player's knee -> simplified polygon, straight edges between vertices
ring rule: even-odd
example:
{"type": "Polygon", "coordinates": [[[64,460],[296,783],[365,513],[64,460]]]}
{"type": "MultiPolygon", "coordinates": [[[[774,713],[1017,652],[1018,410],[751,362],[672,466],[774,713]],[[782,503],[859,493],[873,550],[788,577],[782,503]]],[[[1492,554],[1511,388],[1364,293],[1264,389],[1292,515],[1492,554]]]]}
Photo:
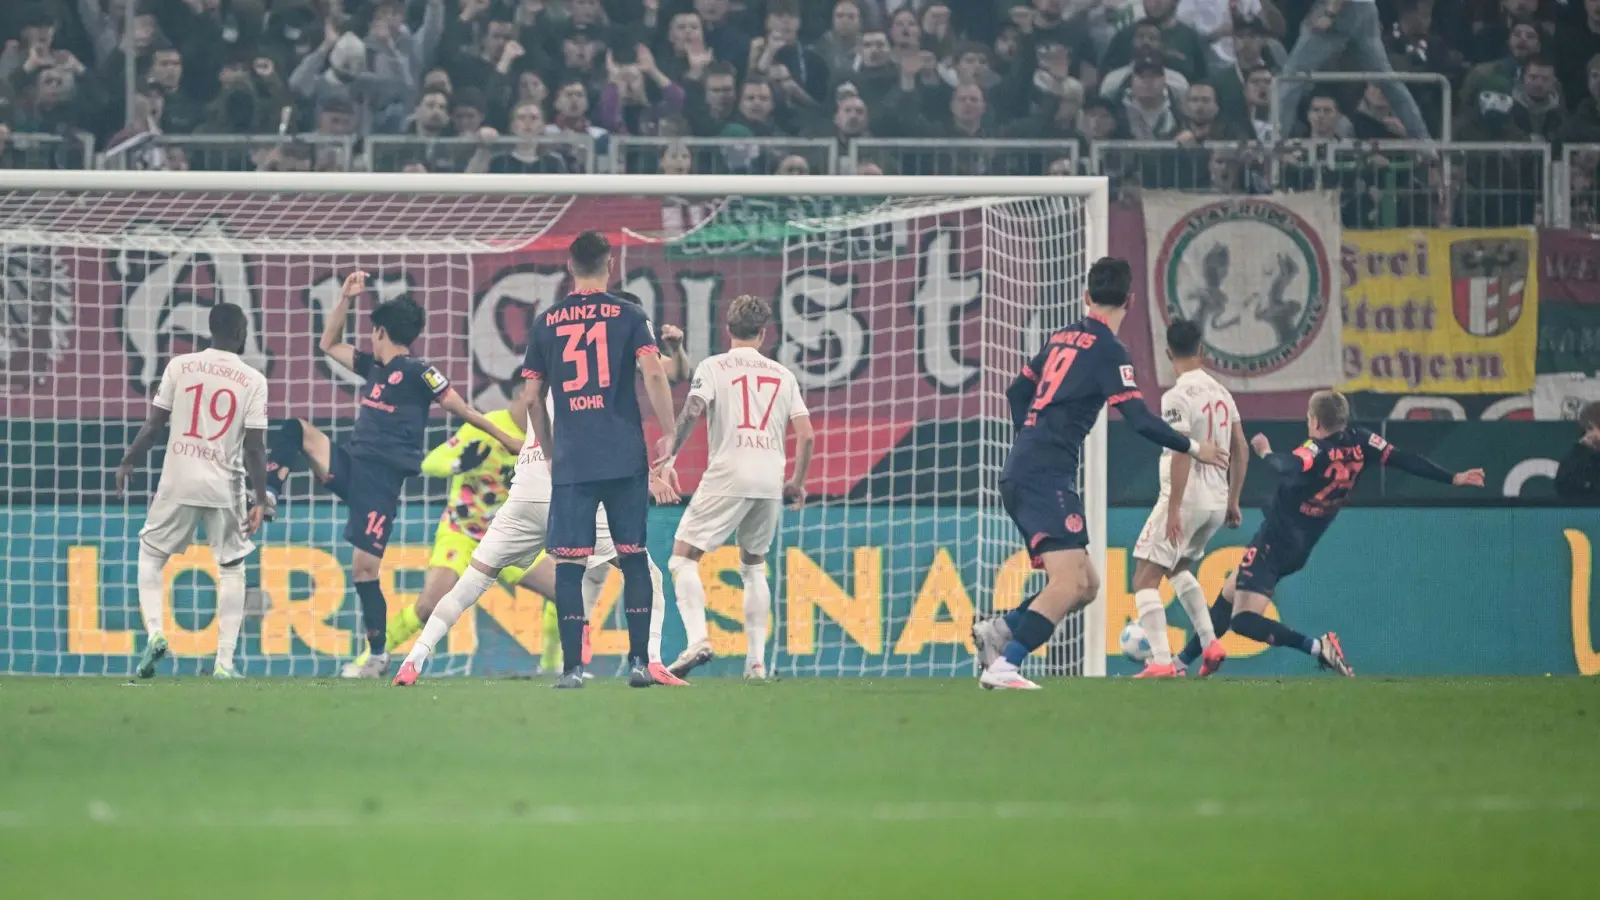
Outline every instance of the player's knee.
{"type": "Polygon", "coordinates": [[[1181,593],[1192,589],[1198,590],[1200,586],[1196,578],[1193,573],[1185,570],[1177,572],[1169,577],[1169,580],[1176,592],[1181,593]]]}
{"type": "Polygon", "coordinates": [[[1159,588],[1162,579],[1164,574],[1159,566],[1152,562],[1140,559],[1137,563],[1133,579],[1133,590],[1138,591],[1159,588]]]}
{"type": "Polygon", "coordinates": [[[355,581],[360,582],[376,581],[379,577],[381,570],[381,557],[357,549],[354,555],[352,566],[355,581]]]}
{"type": "Polygon", "coordinates": [[[617,562],[618,569],[622,572],[625,579],[634,577],[649,578],[651,566],[647,553],[631,553],[621,555],[617,562]]]}
{"type": "Polygon", "coordinates": [[[502,569],[481,562],[475,557],[469,561],[469,566],[476,571],[492,579],[498,577],[502,569]]]}
{"type": "Polygon", "coordinates": [[[765,561],[764,555],[749,552],[741,549],[740,554],[741,564],[746,567],[765,566],[765,561]]]}
{"type": "Polygon", "coordinates": [[[1077,599],[1077,607],[1089,605],[1097,596],[1100,588],[1100,579],[1098,574],[1091,565],[1085,565],[1082,570],[1079,593],[1077,599]]]}
{"type": "Polygon", "coordinates": [[[669,559],[668,570],[675,580],[685,573],[697,572],[698,564],[697,560],[674,553],[669,559]]]}

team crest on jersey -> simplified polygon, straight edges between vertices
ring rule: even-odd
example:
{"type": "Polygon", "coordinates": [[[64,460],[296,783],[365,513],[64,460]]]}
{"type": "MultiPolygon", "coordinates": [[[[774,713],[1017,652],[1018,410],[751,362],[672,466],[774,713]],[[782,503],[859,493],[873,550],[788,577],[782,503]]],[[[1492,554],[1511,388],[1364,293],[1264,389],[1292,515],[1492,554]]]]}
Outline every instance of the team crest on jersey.
{"type": "Polygon", "coordinates": [[[399,385],[403,379],[403,373],[397,370],[391,373],[388,377],[388,383],[392,385],[399,385]]]}
{"type": "Polygon", "coordinates": [[[1479,337],[1495,337],[1508,333],[1517,323],[1522,315],[1530,264],[1530,241],[1526,239],[1496,239],[1456,240],[1451,247],[1452,309],[1458,323],[1466,332],[1479,337]]]}
{"type": "Polygon", "coordinates": [[[1069,532],[1076,534],[1083,532],[1084,524],[1083,518],[1078,514],[1074,513],[1067,516],[1065,522],[1065,526],[1069,532]]]}
{"type": "Polygon", "coordinates": [[[1177,221],[1163,239],[1157,252],[1153,289],[1167,323],[1182,317],[1198,324],[1210,369],[1232,377],[1257,377],[1285,368],[1311,346],[1331,312],[1330,294],[1336,290],[1327,250],[1315,228],[1293,210],[1263,197],[1238,197],[1197,208],[1177,221]]]}

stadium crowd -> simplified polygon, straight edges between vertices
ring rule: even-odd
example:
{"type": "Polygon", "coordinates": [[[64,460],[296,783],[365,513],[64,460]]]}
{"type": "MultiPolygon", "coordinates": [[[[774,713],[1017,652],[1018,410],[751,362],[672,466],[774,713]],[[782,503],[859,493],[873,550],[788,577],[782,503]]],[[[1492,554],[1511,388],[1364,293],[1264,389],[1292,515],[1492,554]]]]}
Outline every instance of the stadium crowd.
{"type": "MultiPolygon", "coordinates": [[[[545,172],[593,170],[605,159],[613,171],[1020,173],[1106,172],[1124,193],[1148,186],[1233,192],[1328,186],[1343,190],[1346,225],[1514,224],[1540,221],[1549,163],[1566,144],[1600,143],[1600,0],[873,0],[16,0],[0,9],[0,166],[90,165],[81,137],[125,168],[545,172]],[[1442,75],[1430,82],[1273,83],[1281,72],[1390,71],[1442,75]],[[1513,145],[1507,152],[1454,156],[1450,145],[1486,142],[1513,145]],[[1371,143],[1404,139],[1433,143],[1383,151],[1371,143]],[[1276,89],[1284,123],[1272,121],[1276,89]]],[[[1596,154],[1579,153],[1570,174],[1573,224],[1592,224],[1596,154]]]]}

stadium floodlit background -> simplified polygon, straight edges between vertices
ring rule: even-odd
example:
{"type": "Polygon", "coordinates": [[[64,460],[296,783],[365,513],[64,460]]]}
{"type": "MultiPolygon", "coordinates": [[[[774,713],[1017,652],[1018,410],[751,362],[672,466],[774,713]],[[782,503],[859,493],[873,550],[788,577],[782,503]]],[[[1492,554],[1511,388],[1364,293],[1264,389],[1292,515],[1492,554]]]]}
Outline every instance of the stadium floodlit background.
{"type": "MultiPolygon", "coordinates": [[[[207,303],[240,302],[259,327],[247,357],[268,367],[276,417],[304,409],[335,427],[355,409],[349,387],[313,350],[339,266],[377,263],[385,295],[412,290],[431,308],[428,350],[483,408],[502,404],[530,311],[559,292],[562,239],[598,223],[627,232],[620,274],[698,358],[721,349],[718,301],[753,291],[779,305],[773,352],[796,368],[822,429],[810,510],[787,518],[776,557],[774,658],[782,672],[849,676],[746,687],[722,661],[689,692],[594,690],[559,703],[542,685],[488,678],[433,679],[409,694],[329,681],[356,630],[330,503],[314,501],[268,530],[250,576],[267,609],[244,627],[244,685],[168,676],[203,674],[215,640],[205,553],[171,571],[174,660],[154,685],[123,691],[121,678],[0,680],[0,867],[16,896],[224,892],[267,897],[426,889],[505,893],[947,896],[981,890],[1266,896],[1308,885],[1364,896],[1580,896],[1595,879],[1600,785],[1590,764],[1598,705],[1586,677],[1600,672],[1591,601],[1600,512],[1595,460],[1574,420],[1600,384],[1600,0],[766,0],[16,0],[0,5],[0,365],[6,436],[0,448],[0,675],[127,674],[142,641],[128,561],[151,471],[124,501],[109,482],[167,357],[195,346],[207,303]],[[1134,263],[1136,296],[1121,334],[1150,403],[1171,383],[1159,336],[1171,315],[1202,318],[1211,355],[1247,422],[1281,448],[1303,439],[1306,396],[1330,384],[1347,392],[1357,421],[1454,469],[1484,466],[1489,487],[1472,495],[1384,471],[1369,473],[1306,570],[1285,584],[1277,613],[1305,630],[1338,629],[1361,677],[1351,684],[1306,680],[1307,660],[1230,636],[1228,681],[1200,686],[1053,680],[1040,698],[983,697],[971,683],[967,626],[1023,582],[974,578],[965,546],[991,539],[974,509],[995,438],[975,414],[992,383],[965,322],[1025,284],[1069,283],[1083,263],[1082,219],[915,208],[901,225],[796,249],[790,223],[859,212],[806,192],[804,176],[1104,175],[1110,182],[1109,248],[1134,263]],[[757,175],[788,178],[787,196],[518,205],[540,242],[478,257],[447,248],[286,254],[269,232],[237,235],[217,198],[54,210],[110,237],[69,251],[29,242],[31,198],[6,185],[9,169],[142,171],[757,175]],[[161,229],[184,234],[188,250],[157,254],[161,229]],[[814,263],[832,280],[795,287],[814,263]]],[[[1156,450],[1112,420],[1108,436],[1106,646],[1133,612],[1130,549],[1156,493],[1156,450]]],[[[537,599],[506,593],[462,620],[440,672],[526,676],[539,658],[537,599]]],[[[419,583],[442,486],[416,479],[387,572],[392,607],[419,583]]],[[[1198,574],[1213,595],[1239,557],[1273,483],[1252,469],[1243,530],[1222,532],[1198,574]]],[[[737,561],[710,555],[713,638],[738,657],[737,561]]],[[[651,521],[658,557],[680,513],[664,508],[651,521]]],[[[1012,323],[1025,342],[1052,325],[1048,314],[1012,323]]],[[[669,601],[667,656],[683,646],[669,601]]],[[[1047,662],[1062,674],[1084,663],[1067,651],[1047,662]]],[[[481,233],[494,208],[457,220],[481,233]]]]}

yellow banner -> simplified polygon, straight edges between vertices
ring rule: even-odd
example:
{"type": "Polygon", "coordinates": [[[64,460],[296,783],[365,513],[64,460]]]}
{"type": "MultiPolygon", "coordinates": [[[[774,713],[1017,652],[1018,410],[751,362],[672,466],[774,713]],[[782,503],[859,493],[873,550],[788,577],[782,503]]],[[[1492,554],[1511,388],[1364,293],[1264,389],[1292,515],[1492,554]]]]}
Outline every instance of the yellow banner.
{"type": "Polygon", "coordinates": [[[1537,236],[1533,228],[1496,229],[1349,231],[1343,233],[1342,260],[1344,292],[1343,342],[1344,390],[1392,393],[1491,394],[1526,392],[1534,388],[1537,345],[1537,236]]]}

